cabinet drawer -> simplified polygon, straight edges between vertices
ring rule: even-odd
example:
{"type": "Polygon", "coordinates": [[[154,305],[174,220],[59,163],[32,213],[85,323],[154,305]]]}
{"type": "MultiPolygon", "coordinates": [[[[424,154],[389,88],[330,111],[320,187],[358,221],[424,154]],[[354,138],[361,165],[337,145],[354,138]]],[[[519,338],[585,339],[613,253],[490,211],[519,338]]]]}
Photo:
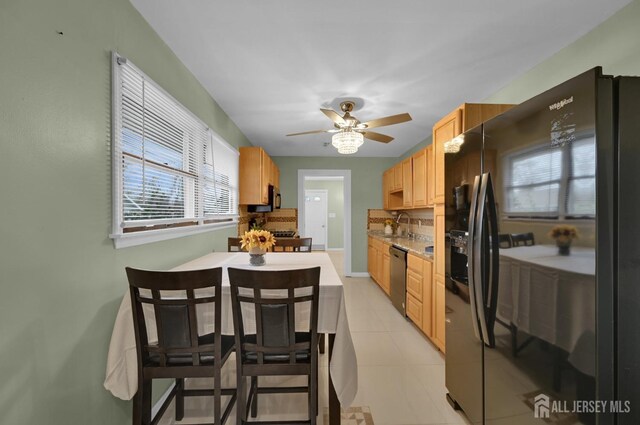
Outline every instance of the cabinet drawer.
{"type": "Polygon", "coordinates": [[[408,269],[412,270],[418,274],[422,275],[423,269],[423,260],[419,257],[412,254],[407,255],[407,265],[408,269]]]}
{"type": "Polygon", "coordinates": [[[415,273],[414,271],[409,269],[407,272],[406,291],[410,294],[418,301],[423,301],[423,281],[422,274],[415,273]]]}
{"type": "Polygon", "coordinates": [[[406,311],[407,315],[412,321],[416,325],[421,328],[422,326],[422,303],[415,298],[411,294],[407,294],[406,307],[406,311]]]}

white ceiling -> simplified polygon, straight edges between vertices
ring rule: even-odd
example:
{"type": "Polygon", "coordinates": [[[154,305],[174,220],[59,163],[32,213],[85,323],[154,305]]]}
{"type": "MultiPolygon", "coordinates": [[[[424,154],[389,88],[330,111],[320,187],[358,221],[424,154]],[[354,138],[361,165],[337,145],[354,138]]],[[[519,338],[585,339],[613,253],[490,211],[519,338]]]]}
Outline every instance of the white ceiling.
{"type": "Polygon", "coordinates": [[[538,63],[582,36],[629,2],[625,0],[401,0],[307,1],[301,0],[131,0],[133,4],[254,145],[263,146],[272,156],[339,156],[335,149],[324,144],[330,141],[331,134],[284,137],[289,133],[332,128],[332,122],[319,111],[320,106],[339,110],[340,99],[356,99],[355,116],[363,121],[409,111],[414,121],[374,130],[397,138],[387,145],[367,140],[356,156],[369,157],[398,156],[428,137],[435,122],[462,102],[480,102],[538,63]]]}

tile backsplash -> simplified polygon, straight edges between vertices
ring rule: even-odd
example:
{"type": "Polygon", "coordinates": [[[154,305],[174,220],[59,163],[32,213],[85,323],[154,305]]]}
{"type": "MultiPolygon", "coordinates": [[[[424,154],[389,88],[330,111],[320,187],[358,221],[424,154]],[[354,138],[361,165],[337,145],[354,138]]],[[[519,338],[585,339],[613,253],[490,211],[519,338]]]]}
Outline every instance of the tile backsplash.
{"type": "Polygon", "coordinates": [[[298,230],[298,213],[297,208],[286,208],[278,209],[270,213],[249,213],[246,206],[240,206],[238,229],[238,235],[242,235],[245,231],[249,230],[249,221],[253,218],[261,219],[264,223],[264,228],[268,230],[298,230]]]}
{"type": "Polygon", "coordinates": [[[368,209],[367,230],[380,231],[384,230],[384,221],[389,218],[395,221],[400,213],[404,212],[399,223],[399,227],[404,233],[411,232],[426,237],[428,240],[433,238],[433,209],[422,209],[406,211],[393,211],[391,212],[380,209],[368,209]]]}

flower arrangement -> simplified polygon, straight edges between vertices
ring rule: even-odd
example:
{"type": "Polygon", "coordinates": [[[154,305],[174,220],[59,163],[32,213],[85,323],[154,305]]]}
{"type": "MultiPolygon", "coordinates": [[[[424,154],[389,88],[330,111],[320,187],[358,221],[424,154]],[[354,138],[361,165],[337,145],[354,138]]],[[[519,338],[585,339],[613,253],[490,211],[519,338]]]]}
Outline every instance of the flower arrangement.
{"type": "Polygon", "coordinates": [[[384,223],[386,227],[387,226],[391,226],[391,228],[395,231],[397,227],[397,223],[393,220],[388,218],[389,219],[386,219],[384,223]]]}
{"type": "Polygon", "coordinates": [[[265,252],[271,248],[276,244],[276,240],[270,232],[266,230],[252,230],[245,232],[241,239],[241,248],[250,251],[253,249],[258,249],[265,252]]]}
{"type": "Polygon", "coordinates": [[[576,227],[571,225],[558,225],[553,227],[549,233],[549,236],[556,240],[557,243],[562,244],[564,243],[569,244],[573,241],[572,240],[579,237],[579,235],[576,227]]]}

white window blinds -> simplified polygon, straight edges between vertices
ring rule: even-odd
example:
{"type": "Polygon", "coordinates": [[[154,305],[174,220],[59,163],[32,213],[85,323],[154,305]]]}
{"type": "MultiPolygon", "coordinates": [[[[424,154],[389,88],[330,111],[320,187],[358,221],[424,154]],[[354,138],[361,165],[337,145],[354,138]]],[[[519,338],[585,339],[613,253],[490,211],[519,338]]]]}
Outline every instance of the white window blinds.
{"type": "Polygon", "coordinates": [[[222,221],[233,221],[237,215],[238,153],[211,131],[206,125],[127,60],[114,55],[114,168],[114,234],[173,227],[197,226],[222,221]]]}

